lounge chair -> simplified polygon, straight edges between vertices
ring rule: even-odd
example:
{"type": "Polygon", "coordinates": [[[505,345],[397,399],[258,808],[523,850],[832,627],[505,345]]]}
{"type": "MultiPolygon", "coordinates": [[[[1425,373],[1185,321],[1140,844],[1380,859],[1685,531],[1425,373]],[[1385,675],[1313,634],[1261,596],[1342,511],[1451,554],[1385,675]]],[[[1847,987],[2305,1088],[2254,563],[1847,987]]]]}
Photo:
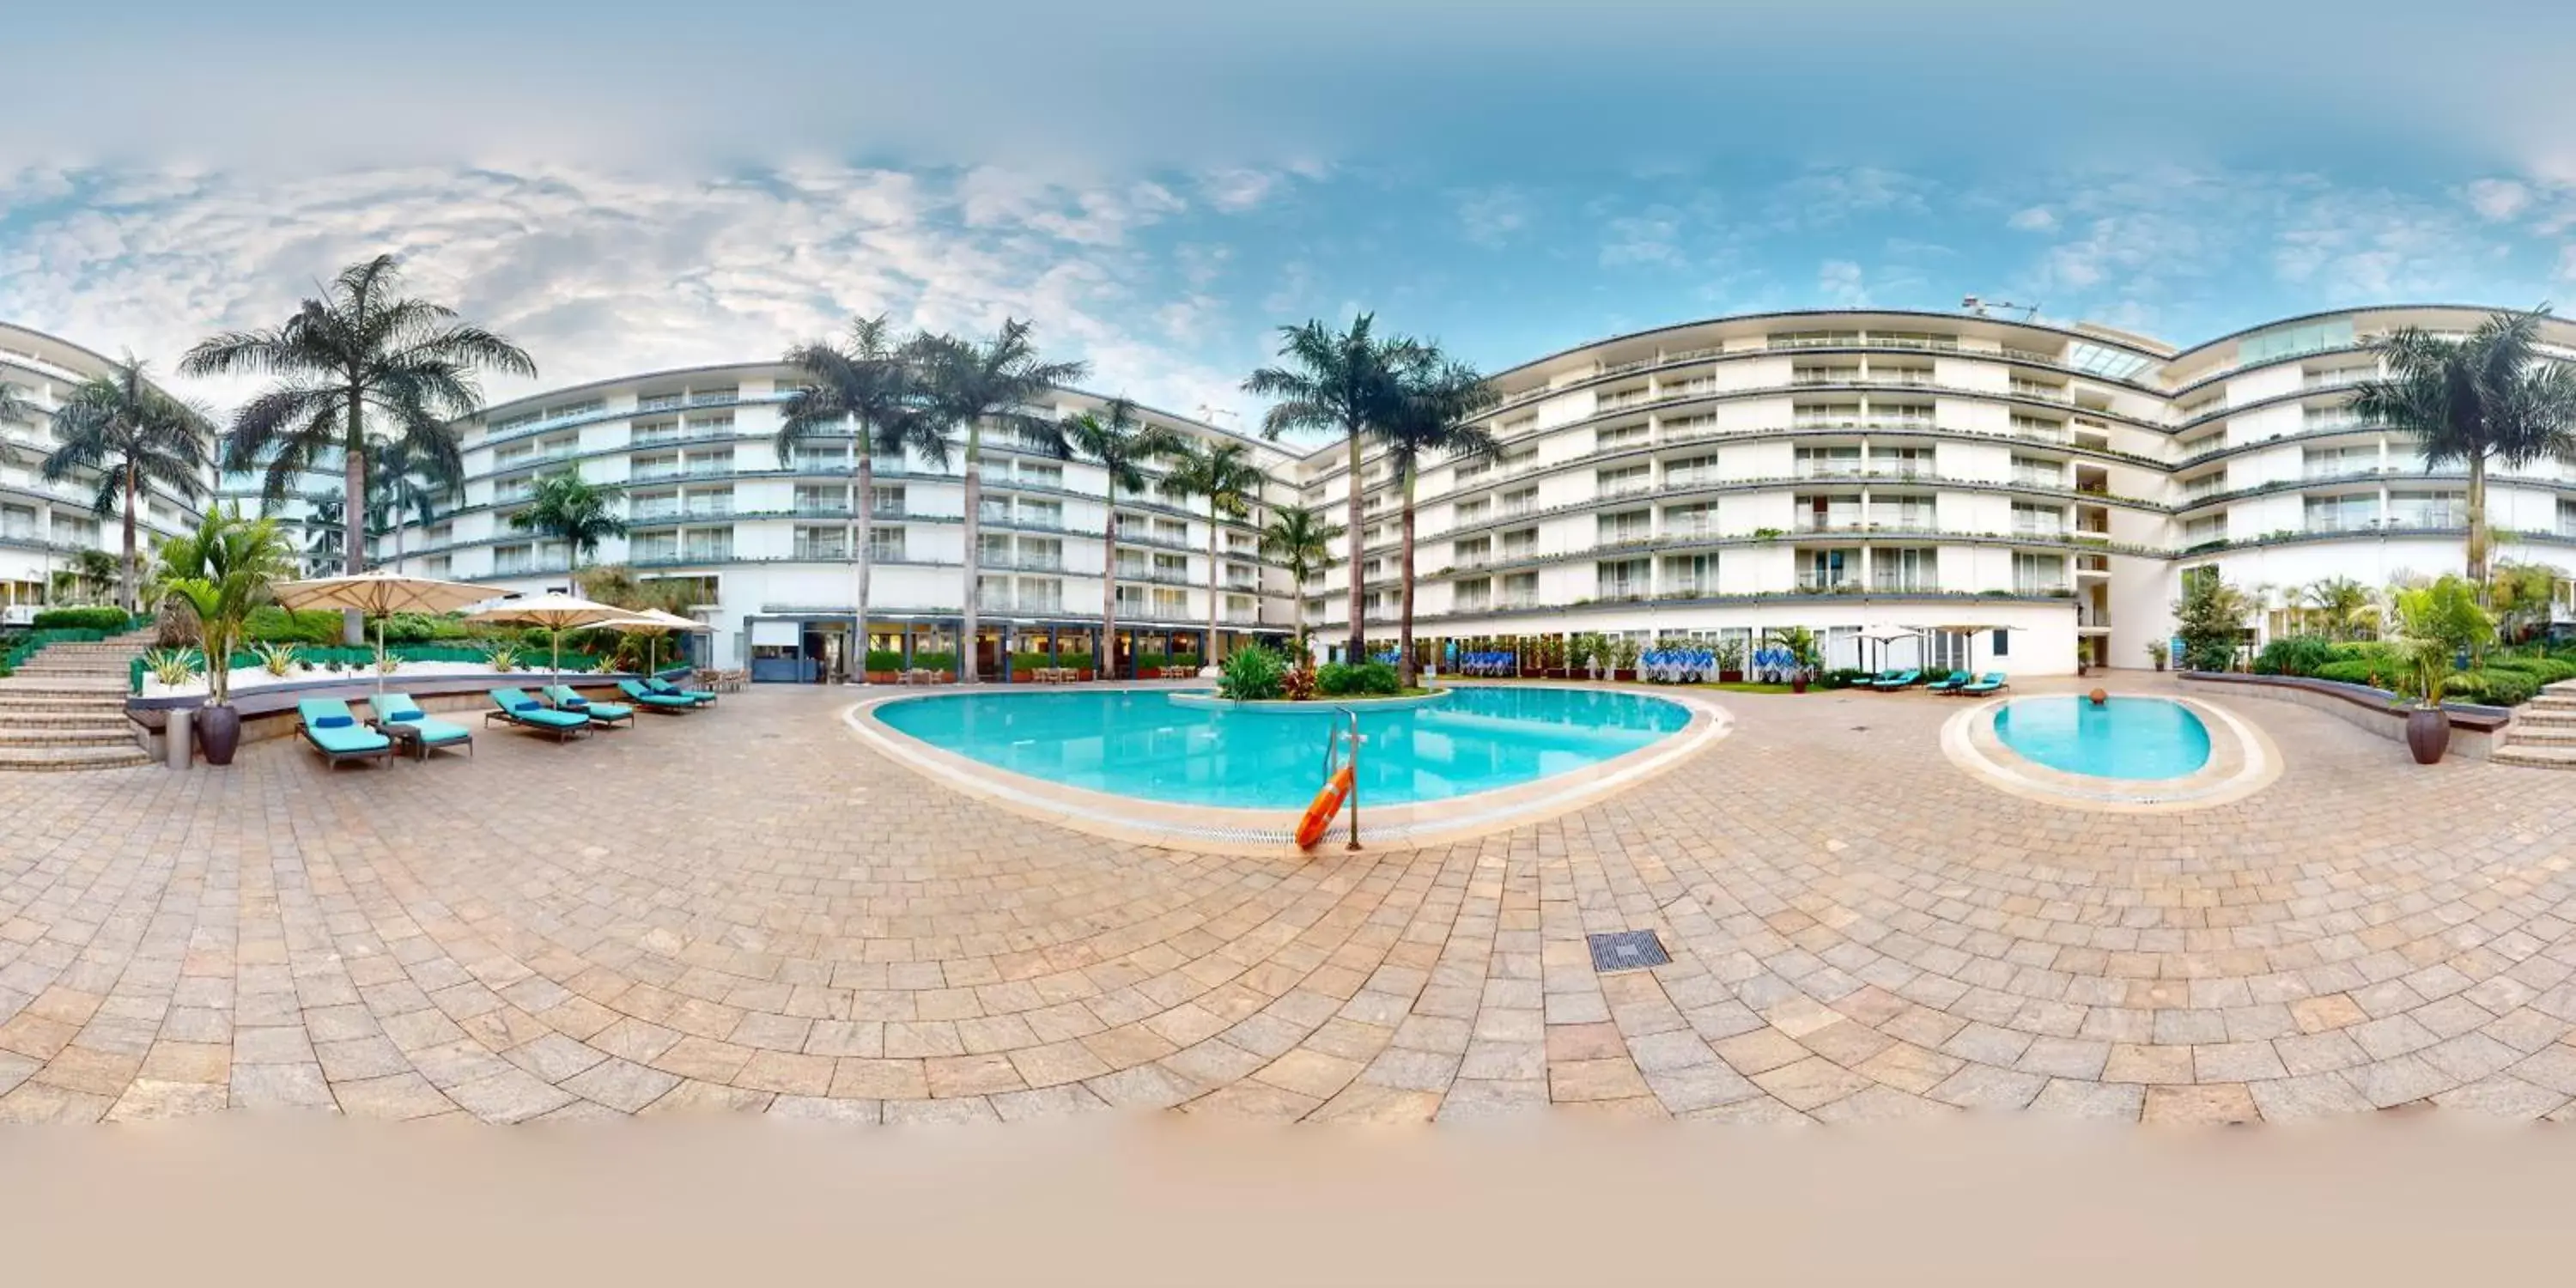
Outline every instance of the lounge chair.
{"type": "Polygon", "coordinates": [[[1888,692],[1897,691],[1911,686],[1921,681],[1923,675],[1919,669],[1910,669],[1877,678],[1871,682],[1871,687],[1880,691],[1888,692]]]}
{"type": "Polygon", "coordinates": [[[299,700],[300,732],[304,739],[326,758],[326,764],[334,767],[343,760],[370,758],[390,758],[394,744],[384,734],[360,726],[344,700],[326,698],[299,700]]]}
{"type": "Polygon", "coordinates": [[[701,705],[695,699],[657,693],[632,680],[619,680],[616,685],[623,694],[643,708],[669,714],[691,711],[701,705]]]}
{"type": "Polygon", "coordinates": [[[613,727],[619,720],[632,724],[635,714],[633,707],[618,703],[595,701],[584,698],[569,686],[560,684],[545,687],[541,693],[559,710],[583,714],[604,728],[613,727]]]}
{"type": "Polygon", "coordinates": [[[496,709],[485,713],[487,724],[496,720],[540,732],[552,733],[561,744],[577,734],[586,734],[594,725],[586,715],[552,709],[538,702],[517,688],[495,688],[488,693],[496,709]]]}
{"type": "Polygon", "coordinates": [[[1961,686],[1958,691],[1963,694],[1978,695],[1993,693],[2008,686],[2006,674],[1998,672],[1988,672],[1978,680],[1961,686]]]}
{"type": "Polygon", "coordinates": [[[369,700],[379,726],[399,725],[411,731],[417,739],[422,759],[434,748],[462,744],[472,755],[473,737],[471,730],[465,726],[432,718],[407,693],[389,692],[372,696],[369,700]]]}
{"type": "Polygon", "coordinates": [[[1973,678],[1966,673],[1960,672],[1929,682],[1925,687],[1927,693],[1948,694],[1953,693],[1973,678]]]}
{"type": "Polygon", "coordinates": [[[698,704],[713,704],[718,701],[719,695],[712,691],[699,689],[682,689],[659,677],[652,677],[644,681],[644,687],[654,693],[666,696],[686,698],[698,704]]]}

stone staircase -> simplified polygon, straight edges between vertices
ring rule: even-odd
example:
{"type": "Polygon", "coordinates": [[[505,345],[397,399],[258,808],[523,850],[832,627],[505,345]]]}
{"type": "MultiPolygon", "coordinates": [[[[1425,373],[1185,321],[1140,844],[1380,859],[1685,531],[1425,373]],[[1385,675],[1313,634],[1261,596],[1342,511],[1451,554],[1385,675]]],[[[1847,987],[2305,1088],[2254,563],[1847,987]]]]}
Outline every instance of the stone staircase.
{"type": "Polygon", "coordinates": [[[2576,769],[2576,681],[2563,681],[2545,686],[2532,700],[2516,710],[2513,719],[2490,757],[2495,763],[2559,769],[2576,769]]]}
{"type": "Polygon", "coordinates": [[[149,763],[150,757],[138,743],[135,728],[124,713],[132,661],[153,644],[153,631],[149,628],[95,643],[58,643],[41,649],[13,674],[0,680],[0,772],[61,771],[124,767],[149,763]]]}

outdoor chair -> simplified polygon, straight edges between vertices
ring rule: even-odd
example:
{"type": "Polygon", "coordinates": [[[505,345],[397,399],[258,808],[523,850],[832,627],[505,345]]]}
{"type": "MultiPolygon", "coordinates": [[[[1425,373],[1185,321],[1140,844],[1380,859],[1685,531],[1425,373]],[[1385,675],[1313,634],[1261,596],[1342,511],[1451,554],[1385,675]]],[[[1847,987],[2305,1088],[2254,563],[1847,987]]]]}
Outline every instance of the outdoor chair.
{"type": "Polygon", "coordinates": [[[399,692],[388,692],[371,696],[369,700],[378,727],[399,726],[408,731],[420,748],[420,757],[425,760],[429,751],[436,748],[461,744],[472,754],[473,738],[471,730],[465,726],[430,717],[409,694],[399,692]]]}
{"type": "Polygon", "coordinates": [[[586,735],[594,725],[586,715],[549,708],[516,688],[497,688],[489,691],[489,696],[496,709],[485,713],[487,725],[496,720],[535,731],[554,734],[560,744],[577,735],[586,735]]]}
{"type": "Polygon", "coordinates": [[[616,685],[624,695],[642,708],[668,714],[676,714],[695,710],[700,704],[693,699],[657,693],[632,680],[619,680],[616,685]]]}
{"type": "Polygon", "coordinates": [[[344,760],[391,757],[394,743],[384,734],[360,726],[344,700],[327,698],[299,700],[297,707],[300,719],[299,731],[304,739],[326,758],[326,764],[333,767],[344,760]]]}
{"type": "Polygon", "coordinates": [[[569,686],[559,684],[545,687],[541,692],[558,710],[583,714],[605,729],[621,721],[632,724],[635,714],[633,707],[618,703],[595,701],[583,697],[569,686]]]}

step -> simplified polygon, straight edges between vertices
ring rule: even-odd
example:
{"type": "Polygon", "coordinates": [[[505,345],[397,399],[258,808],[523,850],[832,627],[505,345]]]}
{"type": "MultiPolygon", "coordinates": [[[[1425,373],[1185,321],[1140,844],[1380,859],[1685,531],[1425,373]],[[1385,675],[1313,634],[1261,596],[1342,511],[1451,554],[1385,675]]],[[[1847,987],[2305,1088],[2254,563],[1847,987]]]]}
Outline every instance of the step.
{"type": "Polygon", "coordinates": [[[2554,707],[2543,707],[2528,703],[2515,709],[2514,720],[2515,725],[2576,725],[2576,710],[2554,707]]]}
{"type": "Polygon", "coordinates": [[[111,711],[95,708],[67,710],[13,710],[0,707],[0,729],[53,728],[128,728],[132,723],[121,710],[111,711]]]}
{"type": "Polygon", "coordinates": [[[127,694],[128,684],[123,680],[73,676],[30,676],[23,673],[0,679],[0,695],[42,695],[109,696],[121,698],[127,694]]]}
{"type": "Polygon", "coordinates": [[[50,772],[106,769],[150,764],[152,757],[130,741],[121,746],[73,747],[0,747],[0,772],[50,772]]]}
{"type": "Polygon", "coordinates": [[[2576,711],[2576,693],[2558,692],[2554,693],[2544,690],[2530,699],[2527,704],[2545,709],[2576,711]]]}
{"type": "Polygon", "coordinates": [[[21,747],[96,746],[136,745],[132,725],[126,724],[122,727],[105,725],[92,726],[86,725],[47,727],[0,727],[0,748],[21,747]]]}
{"type": "Polygon", "coordinates": [[[0,693],[0,714],[19,713],[52,713],[105,715],[122,714],[125,698],[113,695],[100,697],[52,694],[14,694],[0,693]]]}
{"type": "Polygon", "coordinates": [[[2505,741],[2507,745],[2565,745],[2576,746],[2576,723],[2552,723],[2536,724],[2517,718],[2507,733],[2505,741]]]}
{"type": "Polygon", "coordinates": [[[2509,744],[2491,751],[2490,758],[2494,763],[2525,767],[2559,769],[2576,769],[2576,747],[2527,746],[2509,744]]]}

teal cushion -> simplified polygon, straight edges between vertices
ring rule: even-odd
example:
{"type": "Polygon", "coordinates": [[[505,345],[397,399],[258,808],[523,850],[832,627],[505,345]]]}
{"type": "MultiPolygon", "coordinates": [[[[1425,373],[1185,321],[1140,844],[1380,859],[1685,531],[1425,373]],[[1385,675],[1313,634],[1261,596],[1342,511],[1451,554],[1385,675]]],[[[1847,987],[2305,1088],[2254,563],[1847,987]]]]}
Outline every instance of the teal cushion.
{"type": "Polygon", "coordinates": [[[383,718],[389,722],[409,723],[422,721],[425,717],[422,712],[415,710],[406,711],[395,710],[383,718]]]}
{"type": "Polygon", "coordinates": [[[532,700],[524,700],[513,705],[512,710],[522,714],[540,711],[544,709],[540,704],[532,700]]]}
{"type": "Polygon", "coordinates": [[[355,725],[354,717],[347,715],[330,715],[320,717],[313,722],[317,728],[330,729],[346,728],[355,725]]]}

